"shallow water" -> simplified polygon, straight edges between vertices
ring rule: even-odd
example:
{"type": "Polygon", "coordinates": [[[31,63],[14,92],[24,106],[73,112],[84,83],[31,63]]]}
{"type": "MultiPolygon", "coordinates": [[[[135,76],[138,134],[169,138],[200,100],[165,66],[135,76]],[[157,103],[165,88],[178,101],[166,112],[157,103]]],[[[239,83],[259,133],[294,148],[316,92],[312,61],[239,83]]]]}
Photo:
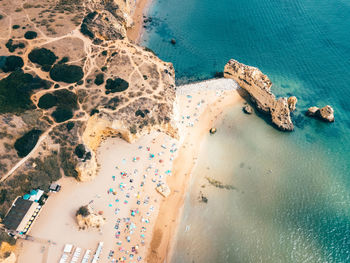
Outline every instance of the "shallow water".
{"type": "Polygon", "coordinates": [[[350,115],[348,103],[350,96],[350,2],[343,0],[237,0],[233,1],[187,0],[154,1],[150,11],[153,21],[143,38],[144,44],[151,48],[164,60],[173,62],[176,70],[177,84],[212,77],[215,71],[221,71],[228,60],[233,57],[241,62],[259,67],[274,83],[273,90],[276,94],[284,96],[295,95],[299,100],[294,117],[296,129],[293,133],[282,133],[275,130],[261,117],[244,115],[238,106],[227,112],[222,120],[218,121],[218,133],[214,136],[208,136],[203,144],[197,168],[194,172],[175,246],[174,262],[350,262],[350,152],[350,115]],[[304,117],[303,113],[309,106],[331,104],[335,110],[336,123],[328,124],[304,117]],[[208,186],[205,175],[235,186],[237,190],[228,191],[208,186]],[[208,204],[198,203],[199,190],[209,198],[208,204]],[[169,43],[171,38],[175,38],[177,42],[175,46],[169,43]]]}

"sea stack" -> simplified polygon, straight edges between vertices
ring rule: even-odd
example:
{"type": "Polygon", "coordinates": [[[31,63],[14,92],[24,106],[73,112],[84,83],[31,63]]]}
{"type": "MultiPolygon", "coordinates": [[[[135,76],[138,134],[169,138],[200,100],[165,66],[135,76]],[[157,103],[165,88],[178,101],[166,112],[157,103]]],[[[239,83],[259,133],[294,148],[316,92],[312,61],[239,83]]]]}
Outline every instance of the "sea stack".
{"type": "Polygon", "coordinates": [[[326,105],[326,106],[320,109],[317,107],[310,107],[306,113],[306,115],[311,117],[315,117],[326,122],[334,122],[334,111],[332,107],[328,105],[326,105]]]}
{"type": "Polygon", "coordinates": [[[233,59],[231,59],[225,66],[224,73],[224,77],[234,79],[249,95],[251,100],[255,105],[258,110],[271,116],[271,121],[279,130],[286,131],[293,131],[294,126],[290,116],[290,110],[287,98],[282,98],[276,99],[275,95],[270,91],[272,83],[267,76],[262,73],[259,69],[254,67],[245,65],[233,59]]]}

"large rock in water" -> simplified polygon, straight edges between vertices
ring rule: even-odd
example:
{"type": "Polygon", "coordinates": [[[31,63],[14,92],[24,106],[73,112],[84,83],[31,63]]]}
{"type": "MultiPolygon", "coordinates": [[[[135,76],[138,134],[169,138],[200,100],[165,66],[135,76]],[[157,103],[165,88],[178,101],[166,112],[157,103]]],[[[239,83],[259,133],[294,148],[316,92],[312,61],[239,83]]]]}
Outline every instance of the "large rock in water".
{"type": "Polygon", "coordinates": [[[274,94],[270,91],[272,84],[268,77],[265,75],[257,68],[245,65],[235,60],[231,59],[225,66],[224,73],[224,77],[234,79],[243,89],[247,91],[251,99],[259,110],[264,113],[271,115],[271,119],[274,125],[279,129],[285,131],[292,131],[294,128],[290,115],[290,111],[287,99],[285,98],[280,98],[277,100],[274,94]]]}
{"type": "Polygon", "coordinates": [[[334,122],[334,111],[332,107],[328,105],[326,105],[326,106],[320,109],[317,107],[310,107],[306,113],[306,115],[311,117],[315,117],[327,122],[334,122]]]}
{"type": "Polygon", "coordinates": [[[296,97],[294,96],[292,96],[288,98],[288,105],[291,112],[295,111],[297,102],[298,101],[296,97]]]}

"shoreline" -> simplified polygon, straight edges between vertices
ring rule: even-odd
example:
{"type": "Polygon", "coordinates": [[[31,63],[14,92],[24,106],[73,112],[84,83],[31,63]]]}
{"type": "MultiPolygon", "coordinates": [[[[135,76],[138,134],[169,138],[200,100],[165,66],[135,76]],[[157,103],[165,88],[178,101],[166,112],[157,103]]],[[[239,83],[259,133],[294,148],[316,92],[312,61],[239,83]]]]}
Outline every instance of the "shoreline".
{"type": "MultiPolygon", "coordinates": [[[[203,113],[199,117],[198,121],[192,130],[186,129],[187,134],[184,136],[184,140],[179,149],[179,152],[173,163],[173,175],[167,178],[167,183],[172,192],[166,199],[162,200],[152,236],[151,245],[148,250],[147,262],[151,263],[162,262],[170,262],[172,256],[176,238],[175,238],[182,214],[184,205],[184,201],[187,193],[190,177],[196,165],[200,148],[204,138],[217,119],[221,117],[224,111],[243,100],[236,90],[228,90],[222,89],[222,95],[213,102],[207,105],[203,113]]],[[[187,87],[187,92],[196,87],[204,83],[196,83],[183,86],[186,92],[187,87]]],[[[210,81],[206,81],[204,84],[211,85],[210,81]]]]}
{"type": "Polygon", "coordinates": [[[127,36],[129,40],[137,44],[139,44],[143,31],[143,16],[146,10],[148,9],[152,2],[152,0],[137,0],[136,6],[133,16],[132,14],[133,25],[132,27],[127,29],[127,36]]]}

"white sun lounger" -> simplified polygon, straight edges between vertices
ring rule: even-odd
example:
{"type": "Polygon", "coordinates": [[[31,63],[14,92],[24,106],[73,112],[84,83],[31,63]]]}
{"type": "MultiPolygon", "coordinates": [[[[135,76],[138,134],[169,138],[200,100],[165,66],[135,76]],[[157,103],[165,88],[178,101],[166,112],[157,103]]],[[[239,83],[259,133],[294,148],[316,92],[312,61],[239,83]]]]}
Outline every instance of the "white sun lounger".
{"type": "Polygon", "coordinates": [[[91,250],[87,250],[84,255],[82,260],[81,263],[88,263],[89,261],[89,259],[91,255],[91,250]]]}

